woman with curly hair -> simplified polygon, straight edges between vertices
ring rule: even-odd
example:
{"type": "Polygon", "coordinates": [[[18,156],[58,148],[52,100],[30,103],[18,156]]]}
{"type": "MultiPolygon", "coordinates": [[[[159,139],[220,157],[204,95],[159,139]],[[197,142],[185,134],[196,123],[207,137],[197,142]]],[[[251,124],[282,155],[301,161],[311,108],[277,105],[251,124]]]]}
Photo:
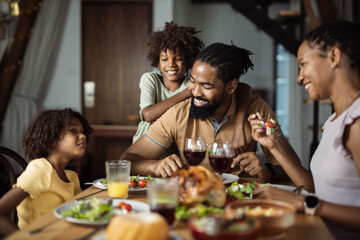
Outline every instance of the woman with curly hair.
{"type": "Polygon", "coordinates": [[[18,227],[21,229],[41,216],[51,211],[56,207],[72,198],[81,191],[79,180],[76,172],[65,169],[69,162],[84,155],[87,141],[92,129],[85,118],[78,112],[68,108],[60,110],[47,110],[41,113],[34,121],[27,130],[24,137],[23,144],[27,158],[32,159],[25,170],[18,178],[12,189],[7,192],[0,200],[0,234],[7,235],[18,229],[6,216],[17,207],[18,217],[18,227]]]}
{"type": "MultiPolygon", "coordinates": [[[[148,43],[149,50],[148,57],[151,63],[151,66],[159,68],[161,75],[154,71],[143,74],[139,82],[140,92],[140,117],[141,121],[138,126],[137,132],[133,138],[133,142],[136,141],[145,134],[151,124],[169,109],[176,104],[192,96],[188,88],[189,82],[189,76],[188,71],[192,66],[196,57],[205,44],[195,35],[200,32],[194,27],[187,27],[179,26],[173,22],[166,22],[163,30],[155,32],[151,36],[148,43]]],[[[235,128],[233,140],[233,147],[239,152],[245,150],[245,135],[243,131],[243,126],[246,116],[242,114],[238,114],[237,128],[235,128]]],[[[243,82],[238,84],[242,86],[237,90],[241,97],[238,106],[239,113],[247,111],[240,111],[240,109],[247,109],[251,93],[251,87],[243,82]]],[[[170,150],[164,156],[174,153],[174,147],[170,150]]]]}

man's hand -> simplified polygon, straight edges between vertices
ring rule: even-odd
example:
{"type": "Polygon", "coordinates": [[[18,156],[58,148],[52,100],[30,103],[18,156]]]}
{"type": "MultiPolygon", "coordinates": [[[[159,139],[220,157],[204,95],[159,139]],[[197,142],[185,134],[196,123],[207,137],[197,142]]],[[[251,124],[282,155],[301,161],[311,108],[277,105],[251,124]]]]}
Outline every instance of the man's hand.
{"type": "Polygon", "coordinates": [[[245,144],[246,144],[246,138],[245,133],[243,128],[237,127],[236,127],[234,131],[232,142],[232,146],[234,150],[236,156],[247,151],[245,144]]]}
{"type": "Polygon", "coordinates": [[[262,180],[266,180],[270,178],[271,174],[270,170],[265,164],[261,162],[257,155],[253,152],[247,152],[240,154],[234,158],[231,168],[232,167],[233,169],[236,165],[240,164],[240,169],[243,171],[247,172],[250,176],[257,177],[262,180]]]}
{"type": "Polygon", "coordinates": [[[177,170],[182,168],[183,166],[183,164],[180,158],[175,154],[173,154],[163,159],[155,166],[155,170],[154,171],[155,175],[160,176],[160,174],[163,178],[172,176],[177,170]]]}

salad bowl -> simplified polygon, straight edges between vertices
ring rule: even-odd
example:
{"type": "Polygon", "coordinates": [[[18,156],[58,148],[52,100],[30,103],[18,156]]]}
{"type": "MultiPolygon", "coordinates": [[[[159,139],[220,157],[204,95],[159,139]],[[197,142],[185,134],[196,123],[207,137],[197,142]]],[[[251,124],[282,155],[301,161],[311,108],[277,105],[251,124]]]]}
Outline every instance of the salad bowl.
{"type": "Polygon", "coordinates": [[[293,225],[295,221],[295,215],[296,211],[294,206],[286,202],[281,201],[271,200],[252,199],[250,200],[244,200],[227,204],[224,212],[224,216],[228,218],[232,218],[245,215],[245,216],[255,220],[259,221],[261,225],[260,235],[265,236],[277,236],[284,235],[285,231],[293,225]]]}

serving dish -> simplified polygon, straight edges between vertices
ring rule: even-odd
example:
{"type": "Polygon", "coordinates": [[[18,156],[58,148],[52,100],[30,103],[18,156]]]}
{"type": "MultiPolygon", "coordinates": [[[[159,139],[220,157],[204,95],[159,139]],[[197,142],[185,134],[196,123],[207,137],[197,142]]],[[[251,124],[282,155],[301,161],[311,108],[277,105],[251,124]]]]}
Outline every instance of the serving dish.
{"type": "Polygon", "coordinates": [[[286,202],[273,200],[252,199],[248,200],[244,200],[235,202],[229,204],[225,206],[224,216],[228,218],[238,217],[240,215],[244,215],[255,220],[260,221],[261,227],[260,231],[260,235],[265,236],[272,236],[272,237],[284,235],[285,231],[293,225],[295,221],[295,215],[296,211],[295,207],[290,204],[286,202]],[[246,208],[254,209],[259,206],[263,209],[273,208],[278,214],[269,216],[259,215],[258,216],[250,215],[246,208]]]}
{"type": "Polygon", "coordinates": [[[220,217],[205,217],[201,218],[192,218],[188,221],[188,225],[193,237],[197,240],[226,240],[231,239],[252,240],[256,239],[257,236],[260,229],[260,222],[246,217],[243,217],[239,219],[227,219],[220,217]]]}

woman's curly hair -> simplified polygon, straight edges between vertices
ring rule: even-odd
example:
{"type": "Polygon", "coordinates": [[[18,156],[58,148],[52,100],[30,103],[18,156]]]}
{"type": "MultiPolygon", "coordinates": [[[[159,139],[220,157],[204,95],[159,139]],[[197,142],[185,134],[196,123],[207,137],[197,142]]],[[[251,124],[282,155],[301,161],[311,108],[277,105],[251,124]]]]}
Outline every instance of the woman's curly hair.
{"type": "Polygon", "coordinates": [[[60,139],[61,135],[67,128],[71,123],[71,119],[75,117],[81,122],[83,129],[83,133],[86,137],[86,141],[90,140],[89,139],[89,135],[93,130],[87,121],[79,112],[75,111],[70,108],[63,109],[59,109],[47,110],[39,114],[31,124],[27,130],[24,137],[23,141],[23,145],[25,152],[25,154],[29,159],[44,158],[48,157],[49,151],[53,145],[55,143],[60,139]]]}
{"type": "Polygon", "coordinates": [[[148,45],[149,49],[148,58],[150,61],[152,67],[159,67],[159,58],[161,51],[165,51],[170,50],[175,52],[178,47],[180,52],[182,54],[186,63],[186,68],[189,69],[192,67],[195,58],[204,46],[204,44],[198,37],[194,36],[201,31],[197,31],[195,27],[185,27],[179,26],[173,22],[165,22],[165,28],[161,31],[157,31],[152,34],[149,40],[148,45]]]}
{"type": "Polygon", "coordinates": [[[350,66],[360,72],[360,24],[352,22],[344,21],[338,21],[322,25],[308,33],[305,37],[305,39],[308,43],[310,47],[314,48],[315,47],[319,49],[324,55],[330,49],[335,46],[339,48],[342,52],[348,56],[350,60],[350,66]]]}

